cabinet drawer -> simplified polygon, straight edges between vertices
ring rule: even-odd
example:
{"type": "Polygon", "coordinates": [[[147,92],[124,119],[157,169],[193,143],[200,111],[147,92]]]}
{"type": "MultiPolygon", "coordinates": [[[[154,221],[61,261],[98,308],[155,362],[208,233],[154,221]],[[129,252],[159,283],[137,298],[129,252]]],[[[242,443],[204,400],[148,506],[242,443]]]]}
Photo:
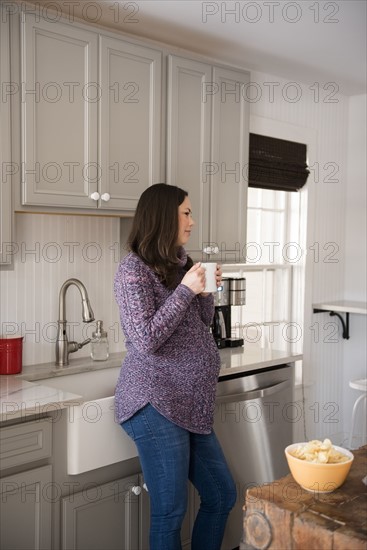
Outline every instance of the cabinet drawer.
{"type": "Polygon", "coordinates": [[[43,420],[25,423],[3,428],[0,431],[0,468],[1,470],[46,458],[51,456],[52,448],[52,425],[50,420],[43,420]]]}

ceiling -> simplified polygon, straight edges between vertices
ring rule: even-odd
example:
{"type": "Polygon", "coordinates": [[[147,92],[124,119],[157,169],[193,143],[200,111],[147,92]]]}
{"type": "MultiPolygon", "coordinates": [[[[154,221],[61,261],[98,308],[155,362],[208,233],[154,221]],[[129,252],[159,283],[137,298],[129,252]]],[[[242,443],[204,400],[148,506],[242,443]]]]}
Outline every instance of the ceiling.
{"type": "Polygon", "coordinates": [[[263,72],[293,81],[311,85],[316,82],[320,89],[330,82],[335,83],[344,95],[366,94],[366,16],[367,0],[299,0],[295,1],[281,0],[230,1],[170,0],[99,1],[97,10],[95,2],[52,2],[41,0],[39,4],[67,6],[75,3],[75,15],[83,15],[86,20],[100,19],[108,26],[136,35],[150,38],[205,55],[254,71],[263,72]]]}

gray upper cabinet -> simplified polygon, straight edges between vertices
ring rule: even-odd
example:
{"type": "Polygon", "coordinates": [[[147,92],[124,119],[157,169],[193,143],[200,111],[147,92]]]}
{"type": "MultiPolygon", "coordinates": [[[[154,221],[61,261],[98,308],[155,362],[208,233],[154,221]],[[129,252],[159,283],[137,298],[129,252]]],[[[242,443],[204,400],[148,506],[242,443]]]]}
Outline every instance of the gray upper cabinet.
{"type": "Polygon", "coordinates": [[[31,13],[23,13],[21,24],[21,178],[22,182],[21,209],[32,210],[36,206],[47,211],[48,207],[87,209],[91,212],[133,212],[144,189],[161,180],[162,159],[166,159],[166,182],[188,190],[193,205],[196,224],[188,250],[195,259],[215,259],[232,262],[240,260],[246,238],[246,222],[249,109],[245,88],[251,78],[248,72],[168,54],[167,93],[162,88],[162,60],[163,52],[137,40],[122,39],[115,33],[93,29],[81,24],[44,20],[31,13]],[[162,104],[167,106],[167,132],[166,149],[162,150],[162,104]],[[208,256],[202,252],[204,248],[213,252],[208,256]]]}
{"type": "Polygon", "coordinates": [[[139,497],[141,490],[139,483],[139,476],[135,475],[102,485],[95,485],[95,495],[86,499],[86,492],[82,491],[62,499],[62,550],[99,550],[103,548],[110,550],[139,550],[139,497]]]}
{"type": "Polygon", "coordinates": [[[101,95],[100,138],[101,170],[100,201],[103,208],[116,208],[134,211],[139,197],[146,187],[159,181],[160,164],[161,104],[161,51],[101,36],[101,95]]]}
{"type": "Polygon", "coordinates": [[[245,87],[250,78],[249,73],[215,66],[176,56],[169,56],[168,67],[168,134],[167,157],[167,182],[186,189],[189,193],[193,207],[196,224],[188,246],[188,251],[195,260],[211,259],[223,262],[238,262],[246,239],[247,176],[249,120],[249,105],[245,98],[245,87]],[[210,254],[203,254],[204,248],[210,254]]]}
{"type": "Polygon", "coordinates": [[[204,181],[202,175],[203,167],[210,163],[211,107],[211,98],[207,101],[203,101],[203,91],[211,85],[212,77],[211,66],[204,63],[170,55],[168,59],[168,105],[167,118],[168,122],[167,133],[167,184],[176,185],[188,191],[193,208],[193,213],[196,225],[186,249],[194,257],[201,257],[203,244],[209,242],[209,217],[210,181],[204,181]]]}
{"type": "Polygon", "coordinates": [[[98,35],[71,25],[47,21],[28,13],[23,15],[22,24],[22,79],[23,85],[22,96],[22,204],[27,205],[38,205],[76,207],[95,207],[95,202],[90,196],[98,190],[97,123],[98,98],[100,93],[98,82],[98,35]]]}
{"type": "Polygon", "coordinates": [[[211,165],[208,170],[204,170],[204,177],[211,177],[210,228],[210,241],[217,244],[219,248],[219,260],[223,262],[235,263],[245,261],[244,247],[246,243],[248,167],[249,131],[249,103],[246,99],[245,87],[250,81],[249,73],[218,67],[213,67],[213,104],[211,165]]]}
{"type": "Polygon", "coordinates": [[[10,40],[9,25],[5,13],[5,8],[0,7],[0,77],[3,88],[3,96],[0,105],[0,117],[1,121],[0,130],[0,164],[1,170],[0,193],[0,264],[10,264],[12,255],[9,252],[11,248],[11,235],[12,221],[11,198],[11,175],[13,168],[11,156],[10,104],[10,97],[5,94],[6,84],[11,82],[10,73],[10,40]]]}
{"type": "Polygon", "coordinates": [[[81,26],[43,20],[29,14],[23,14],[22,27],[22,80],[25,84],[22,101],[22,205],[31,205],[131,211],[135,209],[138,198],[146,187],[159,180],[160,163],[161,113],[161,51],[105,36],[81,26]]]}

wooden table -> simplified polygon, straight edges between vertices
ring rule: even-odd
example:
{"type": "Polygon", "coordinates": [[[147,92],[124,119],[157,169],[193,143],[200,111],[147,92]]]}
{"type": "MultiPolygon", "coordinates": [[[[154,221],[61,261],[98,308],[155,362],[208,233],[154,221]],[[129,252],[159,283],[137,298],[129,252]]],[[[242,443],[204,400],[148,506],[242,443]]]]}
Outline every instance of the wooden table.
{"type": "Polygon", "coordinates": [[[330,550],[367,550],[367,485],[362,481],[367,474],[367,445],[353,452],[355,458],[345,483],[337,490],[328,494],[316,494],[305,491],[295,481],[291,474],[274,482],[249,489],[246,494],[246,503],[244,507],[244,530],[240,550],[330,550]]]}

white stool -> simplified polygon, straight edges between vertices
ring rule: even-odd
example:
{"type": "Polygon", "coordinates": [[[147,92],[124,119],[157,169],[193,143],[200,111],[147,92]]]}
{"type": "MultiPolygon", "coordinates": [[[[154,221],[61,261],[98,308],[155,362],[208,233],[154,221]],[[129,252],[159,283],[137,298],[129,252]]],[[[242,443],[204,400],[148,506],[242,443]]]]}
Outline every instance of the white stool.
{"type": "Polygon", "coordinates": [[[364,400],[366,405],[367,391],[367,379],[360,379],[354,380],[349,382],[349,386],[353,389],[355,389],[363,392],[363,394],[358,397],[355,402],[353,407],[352,416],[351,429],[349,441],[349,449],[351,449],[352,440],[354,431],[355,421],[357,409],[360,403],[364,400]]]}

